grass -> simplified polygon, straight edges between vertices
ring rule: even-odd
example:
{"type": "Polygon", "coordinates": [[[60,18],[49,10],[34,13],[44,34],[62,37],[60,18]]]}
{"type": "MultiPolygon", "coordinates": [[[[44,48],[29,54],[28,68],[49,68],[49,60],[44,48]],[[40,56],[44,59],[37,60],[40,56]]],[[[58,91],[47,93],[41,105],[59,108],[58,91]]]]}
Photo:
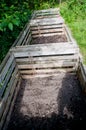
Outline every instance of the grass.
{"type": "Polygon", "coordinates": [[[60,9],[61,7],[61,13],[65,20],[67,25],[68,25],[71,30],[73,36],[76,40],[78,45],[79,45],[80,51],[83,57],[83,61],[85,65],[86,63],[86,19],[85,15],[86,17],[86,12],[84,12],[81,10],[76,9],[78,10],[70,10],[68,7],[68,6],[66,2],[64,2],[62,3],[60,9]]]}

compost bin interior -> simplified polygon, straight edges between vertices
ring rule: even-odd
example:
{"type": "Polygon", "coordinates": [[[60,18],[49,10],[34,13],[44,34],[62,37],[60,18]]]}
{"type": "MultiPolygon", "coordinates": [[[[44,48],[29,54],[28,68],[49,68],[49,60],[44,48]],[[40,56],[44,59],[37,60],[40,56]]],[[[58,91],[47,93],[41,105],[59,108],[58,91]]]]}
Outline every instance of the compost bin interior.
{"type": "Polygon", "coordinates": [[[61,72],[58,71],[57,75],[50,76],[46,77],[40,77],[28,79],[23,79],[21,83],[19,92],[17,96],[13,111],[11,117],[8,127],[8,130],[15,130],[19,129],[24,130],[68,130],[73,130],[78,128],[78,130],[85,130],[86,128],[85,119],[86,121],[86,104],[82,93],[80,84],[76,74],[77,73],[61,72]]]}
{"type": "Polygon", "coordinates": [[[49,36],[45,36],[47,37],[41,36],[39,34],[39,37],[33,38],[31,44],[40,44],[53,43],[57,43],[64,42],[64,43],[68,41],[66,35],[65,35],[61,34],[63,35],[59,35],[49,36]]]}

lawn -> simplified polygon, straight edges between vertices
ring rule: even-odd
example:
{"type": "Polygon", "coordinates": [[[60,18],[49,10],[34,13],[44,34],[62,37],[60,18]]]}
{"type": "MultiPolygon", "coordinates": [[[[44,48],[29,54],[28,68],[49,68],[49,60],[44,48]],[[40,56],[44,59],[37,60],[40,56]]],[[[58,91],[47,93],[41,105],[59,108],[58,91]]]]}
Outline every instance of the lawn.
{"type": "Polygon", "coordinates": [[[83,61],[86,65],[86,16],[85,18],[86,14],[86,10],[85,6],[86,6],[86,2],[83,4],[85,4],[83,7],[81,4],[81,7],[77,5],[74,5],[73,8],[71,4],[70,8],[68,4],[70,3],[65,2],[64,1],[61,5],[60,9],[61,13],[64,18],[66,23],[69,27],[71,31],[73,36],[77,42],[78,46],[79,44],[80,51],[83,57],[83,61]]]}

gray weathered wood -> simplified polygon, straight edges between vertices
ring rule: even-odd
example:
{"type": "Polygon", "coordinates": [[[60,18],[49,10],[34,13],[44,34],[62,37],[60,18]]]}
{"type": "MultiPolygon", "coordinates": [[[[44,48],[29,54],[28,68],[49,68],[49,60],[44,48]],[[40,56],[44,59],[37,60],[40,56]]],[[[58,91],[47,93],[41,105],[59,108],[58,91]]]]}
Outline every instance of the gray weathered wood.
{"type": "Polygon", "coordinates": [[[11,115],[14,105],[16,98],[17,95],[19,90],[21,81],[21,76],[19,79],[18,85],[17,85],[13,96],[9,110],[8,114],[7,115],[5,123],[3,127],[3,130],[6,130],[10,120],[11,115]]]}
{"type": "Polygon", "coordinates": [[[1,119],[0,122],[0,128],[1,130],[3,126],[8,112],[10,105],[11,101],[15,88],[15,87],[17,83],[17,80],[19,79],[15,79],[13,84],[12,85],[12,89],[10,91],[9,96],[6,103],[5,104],[6,106],[1,119]]]}
{"type": "Polygon", "coordinates": [[[1,81],[3,81],[8,71],[10,66],[11,66],[11,65],[13,61],[14,57],[11,53],[11,55],[5,65],[1,73],[0,72],[0,77],[1,81]]]}
{"type": "Polygon", "coordinates": [[[15,61],[14,61],[10,67],[8,71],[4,81],[3,80],[3,84],[1,88],[0,89],[0,98],[1,98],[5,90],[10,78],[11,77],[16,64],[15,61]]]}
{"type": "Polygon", "coordinates": [[[34,64],[22,65],[18,65],[18,68],[21,69],[27,69],[25,70],[30,69],[35,69],[39,68],[37,69],[42,68],[60,68],[71,67],[75,66],[75,63],[73,62],[64,62],[58,61],[60,62],[49,63],[45,64],[47,63],[43,64],[42,63],[38,64],[34,64]]]}
{"type": "Polygon", "coordinates": [[[11,78],[6,91],[4,95],[4,96],[0,102],[0,120],[1,118],[1,117],[5,108],[7,99],[8,99],[9,94],[15,79],[15,78],[19,78],[17,77],[18,69],[16,68],[11,78]]]}
{"type": "Polygon", "coordinates": [[[55,25],[64,23],[64,21],[62,17],[58,17],[56,18],[49,18],[43,19],[31,20],[30,25],[30,26],[39,25],[52,25],[55,24],[53,25],[57,24],[55,25]]]}

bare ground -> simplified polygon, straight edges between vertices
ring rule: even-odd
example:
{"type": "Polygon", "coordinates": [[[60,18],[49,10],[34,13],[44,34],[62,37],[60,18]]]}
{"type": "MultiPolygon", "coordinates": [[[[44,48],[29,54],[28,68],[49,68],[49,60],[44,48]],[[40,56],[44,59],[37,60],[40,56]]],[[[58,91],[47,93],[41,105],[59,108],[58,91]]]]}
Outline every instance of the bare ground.
{"type": "Polygon", "coordinates": [[[33,38],[32,42],[30,43],[33,44],[39,44],[50,43],[54,43],[67,42],[67,37],[64,35],[56,35],[54,36],[49,36],[43,37],[45,36],[41,37],[43,36],[40,37],[40,36],[36,38],[33,38]]]}
{"type": "Polygon", "coordinates": [[[15,104],[12,114],[10,122],[8,126],[8,130],[74,130],[76,129],[81,130],[85,130],[86,128],[85,119],[86,121],[86,104],[83,96],[81,91],[81,87],[78,81],[76,74],[66,73],[60,72],[62,73],[58,73],[57,76],[51,76],[44,78],[37,78],[26,80],[22,80],[21,86],[15,104]]]}

